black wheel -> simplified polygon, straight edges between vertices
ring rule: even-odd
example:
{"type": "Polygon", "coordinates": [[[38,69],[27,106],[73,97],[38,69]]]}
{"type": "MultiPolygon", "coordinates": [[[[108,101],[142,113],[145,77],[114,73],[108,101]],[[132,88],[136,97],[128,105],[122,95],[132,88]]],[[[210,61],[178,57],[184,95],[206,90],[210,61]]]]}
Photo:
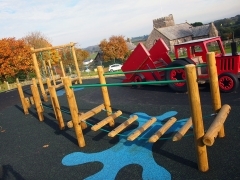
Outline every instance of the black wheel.
{"type": "MultiPolygon", "coordinates": [[[[184,68],[180,69],[174,69],[166,71],[166,80],[185,80],[186,78],[184,68]]],[[[168,86],[173,90],[177,92],[186,92],[187,90],[187,86],[185,82],[180,82],[178,83],[169,83],[168,86]]],[[[175,61],[168,65],[168,67],[173,67],[184,66],[188,64],[189,64],[189,63],[183,60],[175,60],[175,61]]]]}
{"type": "Polygon", "coordinates": [[[219,88],[221,92],[229,93],[230,92],[236,91],[236,89],[237,89],[239,85],[239,81],[237,77],[234,74],[230,73],[224,73],[220,74],[218,78],[219,82],[219,88]]]}
{"type": "MultiPolygon", "coordinates": [[[[136,74],[135,76],[134,74],[133,81],[134,82],[145,82],[146,81],[145,77],[141,74],[136,74]]],[[[144,85],[132,85],[132,88],[140,88],[144,85]]]]}

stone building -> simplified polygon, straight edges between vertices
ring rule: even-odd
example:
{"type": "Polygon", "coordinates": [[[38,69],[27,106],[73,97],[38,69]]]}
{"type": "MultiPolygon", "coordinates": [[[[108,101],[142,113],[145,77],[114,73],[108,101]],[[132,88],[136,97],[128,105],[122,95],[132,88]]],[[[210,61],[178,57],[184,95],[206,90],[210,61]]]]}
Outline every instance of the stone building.
{"type": "Polygon", "coordinates": [[[174,52],[174,45],[177,44],[195,39],[205,38],[218,36],[218,32],[216,28],[213,23],[207,24],[200,26],[194,27],[192,26],[188,23],[187,22],[179,24],[175,24],[174,20],[173,15],[170,14],[169,16],[153,20],[153,29],[145,43],[146,49],[150,49],[159,38],[162,38],[163,40],[169,48],[171,52],[174,52]]]}

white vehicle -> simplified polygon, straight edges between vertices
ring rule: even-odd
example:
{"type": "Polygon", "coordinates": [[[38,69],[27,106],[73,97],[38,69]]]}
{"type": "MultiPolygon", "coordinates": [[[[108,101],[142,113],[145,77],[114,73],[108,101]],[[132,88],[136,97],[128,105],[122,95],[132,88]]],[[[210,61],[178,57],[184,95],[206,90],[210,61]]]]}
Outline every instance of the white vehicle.
{"type": "Polygon", "coordinates": [[[111,72],[121,70],[122,65],[120,64],[113,64],[109,66],[109,71],[111,72]]]}

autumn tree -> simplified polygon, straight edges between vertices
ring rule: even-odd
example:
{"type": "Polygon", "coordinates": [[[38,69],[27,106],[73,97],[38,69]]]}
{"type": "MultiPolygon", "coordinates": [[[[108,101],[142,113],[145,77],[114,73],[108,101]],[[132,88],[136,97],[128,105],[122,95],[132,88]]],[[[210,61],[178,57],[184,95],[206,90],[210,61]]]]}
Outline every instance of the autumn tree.
{"type": "Polygon", "coordinates": [[[14,38],[4,38],[0,40],[0,80],[3,81],[10,77],[15,77],[20,73],[22,73],[27,74],[27,73],[32,71],[33,69],[30,47],[23,41],[25,40],[17,40],[14,38]]]}
{"type": "Polygon", "coordinates": [[[76,48],[75,49],[76,55],[79,66],[80,68],[82,65],[84,60],[88,58],[89,56],[89,52],[82,49],[76,48]]]}
{"type": "MultiPolygon", "coordinates": [[[[75,67],[75,65],[72,53],[71,48],[64,48],[60,50],[59,49],[59,53],[64,66],[65,67],[70,67],[74,69],[75,67]]],[[[75,52],[77,60],[79,67],[81,67],[83,60],[87,58],[89,55],[89,53],[88,52],[84,50],[79,48],[75,48],[75,52]]]]}
{"type": "Polygon", "coordinates": [[[99,46],[101,50],[103,53],[103,57],[104,61],[107,61],[114,60],[118,59],[123,61],[126,56],[127,52],[128,54],[128,49],[125,39],[124,41],[124,36],[111,36],[108,41],[105,39],[101,41],[99,46]]]}

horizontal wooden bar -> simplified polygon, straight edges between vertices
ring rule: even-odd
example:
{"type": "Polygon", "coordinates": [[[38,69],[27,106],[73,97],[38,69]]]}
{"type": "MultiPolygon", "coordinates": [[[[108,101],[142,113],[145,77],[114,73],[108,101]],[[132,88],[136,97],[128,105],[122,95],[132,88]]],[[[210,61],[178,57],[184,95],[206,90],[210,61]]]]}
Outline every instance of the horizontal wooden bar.
{"type": "Polygon", "coordinates": [[[174,117],[170,118],[156,133],[150,137],[149,142],[151,143],[155,143],[168,129],[175,123],[177,119],[174,117]]]}
{"type": "MultiPolygon", "coordinates": [[[[80,114],[78,120],[79,118],[79,123],[82,121],[84,121],[89,118],[99,113],[100,111],[101,113],[101,110],[105,108],[104,104],[102,104],[90,110],[85,113],[82,113],[80,114]]],[[[71,128],[73,127],[73,122],[71,121],[70,120],[67,124],[68,127],[71,128]]]]}
{"type": "Polygon", "coordinates": [[[106,118],[95,125],[91,127],[93,128],[90,128],[94,131],[96,131],[103,127],[105,125],[112,121],[121,115],[122,113],[119,109],[118,111],[112,114],[106,118]]]}
{"type": "Polygon", "coordinates": [[[144,125],[139,128],[128,137],[127,140],[131,141],[135,140],[138,136],[151,126],[152,124],[156,122],[157,119],[154,117],[153,117],[148,121],[147,121],[144,125]]]}
{"type": "Polygon", "coordinates": [[[126,121],[121,124],[110,132],[108,134],[109,137],[114,137],[123,130],[131,124],[138,119],[138,116],[136,115],[134,115],[131,117],[126,121]]]}
{"type": "Polygon", "coordinates": [[[217,137],[218,133],[222,127],[231,109],[232,108],[228,105],[226,104],[222,106],[216,117],[210,126],[203,138],[203,143],[208,146],[212,146],[214,142],[216,137],[217,137]]]}
{"type": "Polygon", "coordinates": [[[49,50],[62,48],[74,46],[76,43],[69,43],[71,44],[59,45],[61,46],[47,47],[43,48],[35,49],[32,50],[32,53],[35,53],[44,51],[48,51],[49,50]]]}
{"type": "Polygon", "coordinates": [[[192,125],[192,118],[190,117],[186,123],[180,128],[178,132],[174,135],[172,140],[175,141],[181,140],[182,138],[186,133],[192,125]]]}

